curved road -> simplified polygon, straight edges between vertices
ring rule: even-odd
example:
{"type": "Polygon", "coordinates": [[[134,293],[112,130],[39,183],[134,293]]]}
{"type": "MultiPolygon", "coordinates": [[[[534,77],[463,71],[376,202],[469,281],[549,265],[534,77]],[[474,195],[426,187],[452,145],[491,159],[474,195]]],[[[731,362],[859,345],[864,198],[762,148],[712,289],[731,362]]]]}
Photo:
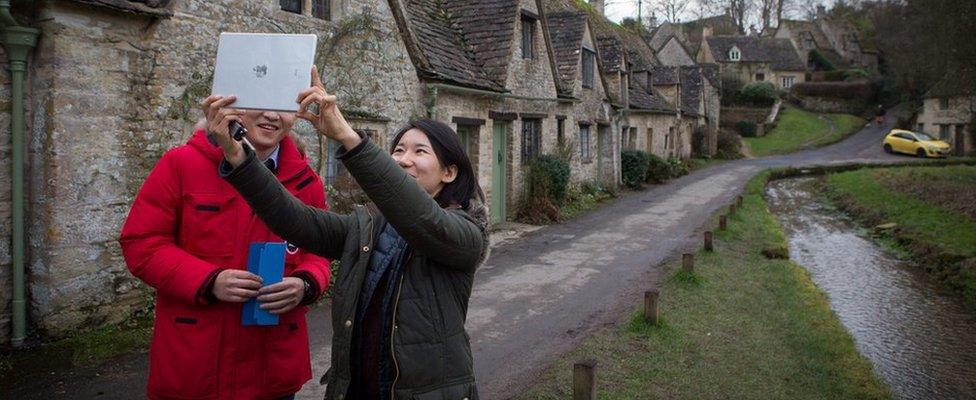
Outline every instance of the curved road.
{"type": "MultiPolygon", "coordinates": [[[[823,165],[832,163],[903,161],[909,158],[884,154],[879,144],[891,123],[882,129],[873,125],[834,145],[782,156],[738,160],[704,169],[643,192],[630,194],[602,208],[567,223],[541,228],[515,241],[494,248],[488,263],[477,272],[467,320],[480,392],[484,399],[509,399],[526,388],[561,353],[575,345],[595,328],[614,323],[637,306],[645,289],[656,285],[662,273],[661,265],[675,255],[698,245],[698,231],[714,212],[731,201],[754,174],[770,167],[823,165]]],[[[10,398],[27,399],[72,398],[129,399],[143,395],[148,362],[146,353],[121,357],[98,367],[57,372],[41,379],[33,379],[12,389],[10,398]]],[[[316,381],[328,368],[331,334],[328,307],[321,307],[309,313],[314,378],[296,398],[321,400],[324,390],[316,381]]]]}

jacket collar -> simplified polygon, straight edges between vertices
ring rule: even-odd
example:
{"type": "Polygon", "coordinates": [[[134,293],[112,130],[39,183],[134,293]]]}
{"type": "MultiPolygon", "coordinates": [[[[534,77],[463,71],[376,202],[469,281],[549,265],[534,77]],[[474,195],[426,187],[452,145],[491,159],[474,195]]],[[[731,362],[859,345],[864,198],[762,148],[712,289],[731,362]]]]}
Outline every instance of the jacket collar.
{"type": "MultiPolygon", "coordinates": [[[[277,163],[277,175],[280,180],[285,180],[302,172],[308,166],[307,161],[307,157],[299,151],[295,143],[292,139],[290,132],[280,141],[277,163]]],[[[188,141],[187,144],[195,149],[204,155],[214,163],[215,167],[223,160],[223,152],[217,144],[209,139],[205,130],[201,129],[194,132],[188,141]]]]}

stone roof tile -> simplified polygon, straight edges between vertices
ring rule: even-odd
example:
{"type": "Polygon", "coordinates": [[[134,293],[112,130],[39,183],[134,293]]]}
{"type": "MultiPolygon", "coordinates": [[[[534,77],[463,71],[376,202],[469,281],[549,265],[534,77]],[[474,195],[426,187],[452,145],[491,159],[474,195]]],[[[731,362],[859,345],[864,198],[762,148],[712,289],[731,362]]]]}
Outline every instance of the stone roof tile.
{"type": "Polygon", "coordinates": [[[711,51],[712,55],[717,62],[733,62],[728,58],[730,49],[735,45],[741,52],[741,62],[760,62],[769,63],[774,70],[791,71],[805,71],[805,65],[798,55],[790,39],[778,39],[765,37],[743,36],[713,36],[706,39],[711,51]]]}

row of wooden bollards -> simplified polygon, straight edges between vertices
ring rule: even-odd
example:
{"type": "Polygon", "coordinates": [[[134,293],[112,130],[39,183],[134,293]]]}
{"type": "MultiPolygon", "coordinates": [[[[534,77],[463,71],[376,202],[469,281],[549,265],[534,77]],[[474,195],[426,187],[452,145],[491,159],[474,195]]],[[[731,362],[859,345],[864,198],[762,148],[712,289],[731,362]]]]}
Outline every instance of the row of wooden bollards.
{"type": "MultiPolygon", "coordinates": [[[[573,400],[596,400],[596,380],[595,375],[597,364],[595,360],[588,359],[574,363],[573,382],[573,400]]],[[[649,290],[644,292],[644,306],[643,313],[645,321],[651,325],[657,325],[659,321],[658,299],[660,294],[658,290],[649,290]]],[[[743,196],[739,195],[729,207],[729,214],[719,216],[719,230],[727,230],[727,218],[743,207],[743,196]]],[[[694,254],[685,252],[682,256],[682,269],[689,274],[694,274],[694,254]]],[[[705,231],[703,249],[710,252],[714,251],[712,231],[705,231]]]]}

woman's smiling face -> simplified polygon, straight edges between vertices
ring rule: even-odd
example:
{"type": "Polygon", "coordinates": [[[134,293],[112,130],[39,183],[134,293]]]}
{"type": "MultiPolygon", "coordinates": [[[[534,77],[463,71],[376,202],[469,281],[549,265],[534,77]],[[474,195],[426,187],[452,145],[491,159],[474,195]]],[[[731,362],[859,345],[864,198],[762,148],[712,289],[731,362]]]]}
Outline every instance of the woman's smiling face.
{"type": "Polygon", "coordinates": [[[431,197],[435,197],[446,184],[453,182],[457,175],[457,167],[453,165],[445,167],[438,158],[429,139],[425,133],[417,128],[413,128],[404,133],[397,144],[392,154],[395,161],[405,170],[407,174],[414,178],[431,197]]]}

